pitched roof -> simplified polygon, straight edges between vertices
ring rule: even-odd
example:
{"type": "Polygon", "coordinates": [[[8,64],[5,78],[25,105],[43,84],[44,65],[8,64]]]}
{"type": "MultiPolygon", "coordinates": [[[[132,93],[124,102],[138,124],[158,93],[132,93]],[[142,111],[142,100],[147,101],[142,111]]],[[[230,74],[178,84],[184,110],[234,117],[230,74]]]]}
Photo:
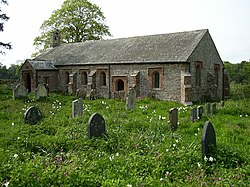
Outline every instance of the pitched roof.
{"type": "Polygon", "coordinates": [[[204,35],[209,30],[205,29],[203,30],[199,30],[183,32],[164,34],[143,36],[139,36],[135,37],[114,39],[94,41],[88,41],[79,43],[65,44],[51,49],[47,52],[38,56],[33,60],[48,60],[53,61],[55,65],[64,65],[87,64],[91,64],[136,63],[143,63],[166,62],[185,62],[192,53],[204,35]]]}
{"type": "Polygon", "coordinates": [[[39,70],[57,70],[57,69],[54,65],[52,61],[41,61],[31,60],[27,60],[31,65],[34,69],[39,70]]]}

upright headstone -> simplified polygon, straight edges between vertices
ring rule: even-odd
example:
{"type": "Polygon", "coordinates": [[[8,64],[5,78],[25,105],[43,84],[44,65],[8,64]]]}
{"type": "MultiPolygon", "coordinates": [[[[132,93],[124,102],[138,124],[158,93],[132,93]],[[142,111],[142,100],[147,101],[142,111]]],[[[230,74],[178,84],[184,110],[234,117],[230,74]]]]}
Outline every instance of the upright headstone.
{"type": "Polygon", "coordinates": [[[169,115],[169,126],[171,130],[176,130],[178,126],[177,127],[178,123],[178,109],[176,108],[172,108],[171,110],[170,108],[169,115]]]}
{"type": "Polygon", "coordinates": [[[211,156],[212,156],[213,153],[215,149],[216,145],[216,136],[214,128],[212,124],[210,123],[212,122],[206,121],[203,129],[202,136],[202,153],[203,159],[206,155],[206,157],[211,156]]]}
{"type": "Polygon", "coordinates": [[[13,89],[13,99],[22,98],[24,98],[28,96],[28,91],[23,85],[19,84],[13,89]]]}
{"type": "Polygon", "coordinates": [[[135,88],[130,88],[130,90],[128,96],[126,100],[126,109],[128,110],[135,109],[136,105],[136,92],[135,88]]]}
{"type": "Polygon", "coordinates": [[[203,107],[202,106],[198,106],[197,109],[197,119],[201,119],[203,112],[203,107]]]}
{"type": "Polygon", "coordinates": [[[94,113],[89,119],[88,124],[88,136],[90,140],[93,137],[99,137],[106,133],[105,121],[103,117],[99,114],[98,113],[94,113]]]}
{"type": "Polygon", "coordinates": [[[206,103],[206,114],[209,115],[210,113],[210,103],[206,103]]]}
{"type": "Polygon", "coordinates": [[[197,108],[192,108],[191,111],[191,121],[193,122],[197,120],[197,108]]]}
{"type": "Polygon", "coordinates": [[[24,123],[27,124],[27,123],[30,124],[38,124],[36,123],[42,119],[42,114],[40,110],[36,107],[32,106],[33,107],[28,108],[25,113],[24,116],[24,123]]]}
{"type": "Polygon", "coordinates": [[[212,114],[215,114],[216,112],[216,103],[212,103],[212,114]]]}
{"type": "Polygon", "coordinates": [[[45,84],[39,84],[35,92],[35,99],[38,100],[43,97],[47,97],[48,95],[48,89],[47,89],[45,84]]]}
{"type": "Polygon", "coordinates": [[[76,101],[75,99],[72,103],[72,116],[73,118],[79,116],[83,115],[83,103],[81,99],[77,99],[76,101]]]}

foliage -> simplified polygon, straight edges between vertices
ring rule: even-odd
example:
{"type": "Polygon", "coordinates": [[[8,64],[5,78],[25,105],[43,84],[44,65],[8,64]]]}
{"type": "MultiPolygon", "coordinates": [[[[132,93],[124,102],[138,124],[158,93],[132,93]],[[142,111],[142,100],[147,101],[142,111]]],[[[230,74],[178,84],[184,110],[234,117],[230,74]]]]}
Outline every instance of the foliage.
{"type": "Polygon", "coordinates": [[[86,0],[65,0],[61,8],[53,12],[50,18],[43,23],[41,27],[41,35],[34,39],[34,45],[41,46],[45,49],[49,48],[51,43],[51,36],[54,31],[59,30],[60,34],[60,38],[62,43],[68,43],[83,42],[89,40],[99,40],[103,38],[103,36],[110,35],[109,29],[107,25],[105,25],[105,18],[101,10],[97,5],[93,4],[86,0]]]}
{"type": "MultiPolygon", "coordinates": [[[[1,6],[0,8],[0,21],[1,19],[0,26],[0,32],[3,32],[4,31],[3,27],[4,29],[4,21],[8,21],[9,19],[9,18],[6,14],[2,13],[1,6]]],[[[0,50],[2,47],[6,49],[10,49],[13,47],[9,44],[11,43],[5,43],[0,41],[0,50]]],[[[5,4],[7,4],[7,0],[1,0],[0,3],[5,4]]],[[[2,54],[4,53],[1,49],[0,52],[2,54]]]]}
{"type": "Polygon", "coordinates": [[[0,79],[4,79],[17,80],[19,77],[19,71],[20,65],[11,64],[9,68],[7,68],[4,64],[3,66],[0,62],[0,79]]]}
{"type": "Polygon", "coordinates": [[[156,186],[249,186],[249,156],[250,152],[249,131],[250,127],[249,112],[249,106],[250,100],[236,101],[227,100],[224,108],[219,108],[216,116],[203,116],[200,122],[190,123],[190,107],[186,107],[174,102],[158,101],[147,98],[137,99],[136,110],[132,111],[125,111],[125,101],[110,99],[84,100],[84,115],[76,118],[71,118],[71,103],[76,97],[51,93],[48,98],[38,101],[34,101],[34,95],[29,95],[29,99],[12,101],[11,91],[0,88],[0,116],[1,120],[0,137],[0,185],[21,186],[156,186]],[[217,139],[217,147],[216,154],[212,157],[203,159],[201,155],[201,143],[202,129],[206,120],[210,120],[215,128],[217,139]],[[107,137],[88,140],[87,129],[88,119],[95,111],[103,115],[107,125],[107,137]],[[45,117],[36,125],[28,125],[23,123],[23,114],[29,106],[38,106],[45,117]],[[173,107],[179,107],[179,128],[174,133],[168,129],[168,110],[173,107]]]}

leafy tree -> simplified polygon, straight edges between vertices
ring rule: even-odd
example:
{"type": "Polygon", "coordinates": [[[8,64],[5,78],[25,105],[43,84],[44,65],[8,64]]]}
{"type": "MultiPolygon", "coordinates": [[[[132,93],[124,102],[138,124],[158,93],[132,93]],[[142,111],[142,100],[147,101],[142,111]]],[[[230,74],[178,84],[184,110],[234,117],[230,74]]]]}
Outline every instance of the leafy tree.
{"type": "Polygon", "coordinates": [[[61,8],[53,12],[51,16],[48,20],[44,21],[40,28],[42,34],[34,39],[34,45],[43,50],[49,48],[51,43],[52,33],[58,30],[60,34],[60,43],[68,43],[83,42],[89,40],[99,40],[103,38],[103,36],[110,36],[109,27],[105,23],[105,18],[100,8],[96,5],[91,3],[87,0],[65,0],[61,8]]]}
{"type": "MultiPolygon", "coordinates": [[[[0,8],[0,22],[1,20],[0,25],[0,32],[3,32],[4,31],[3,27],[4,29],[4,21],[8,21],[9,19],[9,18],[6,14],[2,13],[1,6],[0,8]]],[[[12,48],[10,44],[11,43],[5,43],[0,41],[0,52],[1,54],[5,53],[1,50],[1,48],[10,49],[12,48]]],[[[1,0],[0,3],[2,4],[6,4],[7,6],[7,0],[1,0]]]]}

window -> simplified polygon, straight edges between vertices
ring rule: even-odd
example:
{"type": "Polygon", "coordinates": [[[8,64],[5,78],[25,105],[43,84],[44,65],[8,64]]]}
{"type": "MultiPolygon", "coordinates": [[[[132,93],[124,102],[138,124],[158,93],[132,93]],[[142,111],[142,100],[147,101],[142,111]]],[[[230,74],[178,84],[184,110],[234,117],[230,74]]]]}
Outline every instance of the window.
{"type": "Polygon", "coordinates": [[[65,83],[68,84],[70,79],[69,76],[71,75],[67,72],[65,72],[65,83]]]}
{"type": "Polygon", "coordinates": [[[152,77],[152,84],[153,88],[160,88],[160,75],[158,71],[154,71],[156,72],[153,72],[152,77]]]}
{"type": "Polygon", "coordinates": [[[202,64],[201,63],[197,63],[196,66],[195,70],[196,68],[196,86],[201,86],[201,72],[202,64]]]}
{"type": "Polygon", "coordinates": [[[122,80],[118,80],[117,83],[117,91],[124,91],[124,81],[122,80]]]}
{"type": "Polygon", "coordinates": [[[215,84],[218,85],[219,83],[219,76],[220,66],[217,64],[216,63],[214,67],[215,75],[215,84]]]}
{"type": "Polygon", "coordinates": [[[86,72],[83,72],[81,75],[81,79],[82,85],[87,85],[88,81],[88,76],[86,72]]]}
{"type": "Polygon", "coordinates": [[[105,72],[101,72],[100,75],[100,86],[106,86],[106,73],[105,72]]]}

